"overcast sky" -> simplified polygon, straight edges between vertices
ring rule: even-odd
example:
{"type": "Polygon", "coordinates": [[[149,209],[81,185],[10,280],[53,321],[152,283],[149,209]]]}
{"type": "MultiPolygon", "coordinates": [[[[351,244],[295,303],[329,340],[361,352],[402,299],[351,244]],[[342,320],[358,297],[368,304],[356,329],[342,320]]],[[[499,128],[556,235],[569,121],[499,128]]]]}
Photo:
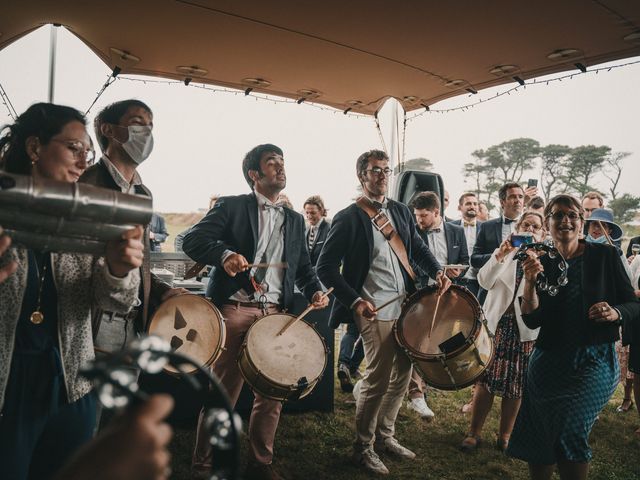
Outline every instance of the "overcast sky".
{"type": "MultiPolygon", "coordinates": [[[[119,80],[107,89],[88,116],[90,121],[101,108],[117,99],[138,98],[148,103],[154,112],[155,151],[140,170],[144,181],[154,193],[155,209],[161,212],[188,212],[206,206],[212,193],[227,195],[245,193],[248,189],[241,172],[241,161],[245,153],[259,143],[275,143],[284,149],[288,179],[287,193],[298,210],[308,195],[321,194],[333,214],[348,204],[355,193],[355,160],[360,153],[372,148],[382,148],[373,118],[349,116],[304,105],[276,103],[233,94],[215,93],[191,87],[119,80]]],[[[625,161],[625,171],[620,191],[640,195],[640,138],[637,119],[640,108],[640,64],[526,88],[462,112],[428,113],[408,123],[406,134],[406,159],[421,156],[431,160],[455,200],[465,189],[461,172],[463,164],[472,160],[471,152],[517,137],[531,137],[543,144],[560,143],[574,147],[587,144],[608,145],[615,151],[633,152],[625,161]]],[[[48,100],[49,29],[48,25],[0,51],[0,82],[19,114],[33,102],[48,100]]],[[[61,27],[58,34],[55,102],[86,110],[111,71],[91,51],[61,27]]],[[[508,89],[510,85],[482,91],[472,97],[466,95],[434,105],[436,109],[468,104],[508,89]]],[[[12,122],[4,107],[0,103],[0,123],[12,122]]],[[[388,133],[390,121],[384,125],[387,146],[390,141],[388,133]]],[[[447,214],[457,218],[454,201],[447,214]]],[[[606,191],[606,178],[599,186],[606,191]]],[[[613,63],[627,63],[638,58],[613,63]]]]}

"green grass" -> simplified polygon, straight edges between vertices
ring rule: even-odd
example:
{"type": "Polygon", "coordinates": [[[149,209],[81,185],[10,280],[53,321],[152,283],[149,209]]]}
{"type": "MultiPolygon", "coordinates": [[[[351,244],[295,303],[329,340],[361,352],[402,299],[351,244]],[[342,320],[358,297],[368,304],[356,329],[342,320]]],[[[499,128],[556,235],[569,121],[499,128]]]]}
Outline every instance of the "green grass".
{"type": "MultiPolygon", "coordinates": [[[[436,419],[429,424],[403,406],[396,423],[397,437],[402,443],[416,452],[417,460],[404,462],[382,457],[391,471],[390,479],[451,480],[489,480],[493,479],[522,480],[529,478],[526,463],[506,457],[495,448],[500,400],[496,400],[483,432],[484,441],[476,453],[462,454],[457,447],[469,425],[469,414],[460,413],[460,408],[470,397],[470,388],[457,392],[430,391],[429,404],[436,414],[436,419]]],[[[363,480],[373,478],[350,464],[350,456],[353,438],[353,427],[355,408],[352,397],[341,392],[336,384],[335,412],[331,413],[286,414],[281,419],[275,444],[277,469],[289,479],[363,480]]],[[[620,387],[603,411],[591,435],[591,444],[594,454],[590,476],[590,480],[629,480],[640,479],[640,442],[633,433],[640,423],[635,409],[624,414],[616,413],[615,408],[622,400],[622,391],[620,387]]],[[[187,479],[194,437],[193,429],[178,429],[172,446],[174,479],[187,479]]],[[[246,456],[246,438],[243,444],[243,457],[246,456]]]]}

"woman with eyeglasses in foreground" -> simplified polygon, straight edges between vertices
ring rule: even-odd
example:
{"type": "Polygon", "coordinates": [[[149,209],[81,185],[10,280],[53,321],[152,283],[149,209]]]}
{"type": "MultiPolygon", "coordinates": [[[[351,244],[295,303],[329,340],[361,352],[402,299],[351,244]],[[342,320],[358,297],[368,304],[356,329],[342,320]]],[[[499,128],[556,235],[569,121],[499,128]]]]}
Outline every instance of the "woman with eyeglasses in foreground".
{"type": "MultiPolygon", "coordinates": [[[[470,430],[460,445],[460,449],[465,452],[475,451],[480,441],[480,435],[487,416],[491,409],[495,395],[502,397],[499,433],[496,446],[502,451],[506,449],[521,402],[528,362],[539,329],[529,329],[522,321],[519,299],[524,291],[523,272],[521,261],[513,259],[518,249],[510,235],[495,251],[488,262],[478,272],[478,283],[488,292],[483,307],[490,331],[494,336],[495,353],[493,360],[483,375],[475,385],[470,430]]],[[[545,236],[542,214],[534,212],[527,212],[522,215],[516,226],[517,235],[532,235],[533,242],[541,242],[545,236]]]]}
{"type": "MultiPolygon", "coordinates": [[[[142,228],[138,226],[124,233],[121,238],[108,243],[104,256],[98,257],[86,254],[55,254],[11,245],[9,237],[0,233],[0,426],[0,462],[3,478],[22,479],[48,479],[78,447],[90,439],[94,430],[96,401],[90,383],[78,376],[79,366],[94,357],[91,324],[92,306],[127,313],[137,301],[143,250],[142,228]]],[[[0,169],[6,172],[71,183],[76,182],[94,156],[85,127],[85,117],[73,108],[43,103],[32,105],[11,125],[3,129],[0,138],[0,169]]]]}
{"type": "Polygon", "coordinates": [[[613,394],[618,382],[619,368],[614,346],[621,321],[627,327],[638,321],[640,307],[615,248],[608,245],[586,243],[579,239],[584,226],[584,210],[579,201],[570,195],[558,195],[550,200],[545,210],[546,225],[557,249],[569,263],[568,284],[560,289],[556,297],[537,292],[535,285],[538,274],[544,272],[549,278],[554,278],[553,260],[546,255],[539,258],[531,251],[523,263],[524,285],[521,307],[523,321],[530,328],[541,328],[530,359],[523,400],[506,454],[528,462],[531,478],[535,480],[550,479],[556,465],[561,479],[586,479],[592,455],[588,438],[597,416],[613,394]]]}

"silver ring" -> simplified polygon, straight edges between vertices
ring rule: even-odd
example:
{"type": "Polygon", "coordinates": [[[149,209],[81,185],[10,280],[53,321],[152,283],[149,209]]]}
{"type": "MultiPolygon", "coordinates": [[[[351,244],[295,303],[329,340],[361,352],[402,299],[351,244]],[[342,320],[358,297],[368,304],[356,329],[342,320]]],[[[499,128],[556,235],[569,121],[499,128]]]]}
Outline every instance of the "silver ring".
{"type": "Polygon", "coordinates": [[[606,307],[602,306],[601,309],[602,312],[605,312],[606,311],[606,307]]]}

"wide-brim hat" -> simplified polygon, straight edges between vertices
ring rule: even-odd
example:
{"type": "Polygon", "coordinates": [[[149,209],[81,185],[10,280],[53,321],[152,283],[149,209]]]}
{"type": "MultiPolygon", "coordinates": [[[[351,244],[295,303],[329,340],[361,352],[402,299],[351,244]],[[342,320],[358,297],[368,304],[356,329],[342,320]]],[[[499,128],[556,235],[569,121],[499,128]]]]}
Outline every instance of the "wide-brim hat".
{"type": "Polygon", "coordinates": [[[586,219],[585,228],[585,234],[588,230],[589,222],[595,221],[599,221],[608,224],[611,228],[611,232],[610,236],[612,241],[617,241],[623,236],[623,232],[621,227],[613,221],[613,214],[612,210],[604,208],[600,208],[593,211],[590,217],[586,219]]]}

